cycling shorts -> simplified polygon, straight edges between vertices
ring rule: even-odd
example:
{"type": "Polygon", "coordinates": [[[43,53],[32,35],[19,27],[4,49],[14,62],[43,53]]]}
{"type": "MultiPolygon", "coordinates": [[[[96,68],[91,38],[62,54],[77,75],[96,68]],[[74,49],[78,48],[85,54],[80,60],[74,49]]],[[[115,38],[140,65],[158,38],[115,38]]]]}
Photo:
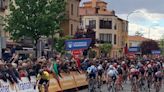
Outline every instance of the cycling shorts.
{"type": "Polygon", "coordinates": [[[41,85],[46,84],[46,86],[49,82],[49,80],[43,79],[41,78],[39,81],[40,86],[41,85]]]}
{"type": "Polygon", "coordinates": [[[117,78],[116,76],[112,76],[112,80],[115,82],[117,78]]]}
{"type": "Polygon", "coordinates": [[[135,74],[133,74],[132,77],[133,78],[139,79],[139,75],[135,74]]]}
{"type": "Polygon", "coordinates": [[[155,76],[155,82],[162,81],[162,77],[155,76]]]}
{"type": "Polygon", "coordinates": [[[92,73],[90,75],[89,73],[89,78],[93,78],[96,79],[96,74],[92,73]]]}
{"type": "Polygon", "coordinates": [[[102,77],[103,73],[103,71],[102,70],[98,70],[98,76],[102,77]]]}

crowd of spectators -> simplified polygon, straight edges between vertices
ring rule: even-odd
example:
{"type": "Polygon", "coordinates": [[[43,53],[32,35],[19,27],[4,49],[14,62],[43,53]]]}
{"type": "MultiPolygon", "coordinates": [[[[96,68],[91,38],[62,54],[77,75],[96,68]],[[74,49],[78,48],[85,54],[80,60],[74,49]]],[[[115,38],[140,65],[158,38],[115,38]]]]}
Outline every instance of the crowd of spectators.
{"type": "MultiPolygon", "coordinates": [[[[104,69],[109,65],[109,61],[110,63],[113,62],[118,63],[118,64],[123,62],[123,61],[127,63],[127,65],[131,65],[129,64],[132,63],[137,64],[139,59],[135,59],[131,60],[126,57],[120,58],[98,58],[92,59],[92,60],[88,58],[74,59],[73,57],[68,59],[69,58],[64,58],[59,55],[57,55],[53,58],[47,58],[43,56],[39,58],[29,59],[31,58],[24,59],[22,60],[18,54],[14,53],[9,57],[11,58],[4,59],[0,59],[0,79],[6,82],[8,81],[13,84],[16,83],[18,83],[21,78],[24,77],[28,77],[29,81],[31,80],[30,77],[31,76],[37,76],[37,73],[38,75],[40,69],[46,69],[49,73],[53,73],[62,78],[61,73],[70,73],[70,71],[75,71],[81,73],[81,71],[86,71],[89,66],[93,63],[97,66],[99,65],[97,64],[102,64],[104,68],[104,69]]],[[[157,58],[152,57],[152,60],[157,58]]],[[[147,60],[142,59],[143,62],[147,60]]],[[[8,49],[6,52],[7,53],[8,49]]],[[[160,59],[163,60],[164,60],[164,59],[160,59]]],[[[143,58],[142,56],[141,58],[143,58]]]]}

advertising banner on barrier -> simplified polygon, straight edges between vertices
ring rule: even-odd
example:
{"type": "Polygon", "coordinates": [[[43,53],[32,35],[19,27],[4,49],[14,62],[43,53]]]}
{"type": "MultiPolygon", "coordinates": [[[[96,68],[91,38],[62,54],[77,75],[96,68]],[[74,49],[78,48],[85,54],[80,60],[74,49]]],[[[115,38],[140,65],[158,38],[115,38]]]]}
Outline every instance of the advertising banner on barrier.
{"type": "Polygon", "coordinates": [[[36,78],[32,77],[32,81],[30,82],[28,78],[25,77],[21,78],[23,80],[18,82],[20,83],[16,84],[16,91],[19,92],[38,92],[38,90],[33,88],[35,87],[34,86],[36,82],[36,78]]]}
{"type": "Polygon", "coordinates": [[[61,91],[61,89],[56,79],[52,76],[51,76],[49,88],[49,92],[54,92],[61,91]]]}
{"type": "Polygon", "coordinates": [[[79,87],[83,86],[88,85],[88,83],[86,79],[86,74],[85,73],[71,72],[71,73],[74,77],[75,82],[77,87],[79,87]]]}
{"type": "Polygon", "coordinates": [[[75,50],[84,49],[88,49],[89,45],[90,46],[92,39],[86,38],[84,39],[78,39],[66,40],[65,42],[66,50],[69,50],[67,51],[71,50],[75,50]]]}
{"type": "Polygon", "coordinates": [[[63,73],[62,75],[61,73],[62,77],[62,78],[59,79],[60,85],[62,90],[73,89],[71,88],[76,88],[76,85],[74,79],[72,75],[63,73]]]}
{"type": "Polygon", "coordinates": [[[9,82],[5,82],[1,80],[0,81],[0,92],[16,92],[15,86],[14,85],[10,85],[10,83],[9,82]]]}

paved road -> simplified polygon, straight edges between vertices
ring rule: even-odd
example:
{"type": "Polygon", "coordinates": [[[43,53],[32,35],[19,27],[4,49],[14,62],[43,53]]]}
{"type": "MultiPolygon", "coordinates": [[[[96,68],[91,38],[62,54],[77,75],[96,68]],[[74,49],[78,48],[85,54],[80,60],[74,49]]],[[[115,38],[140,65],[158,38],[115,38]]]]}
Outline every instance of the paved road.
{"type": "MultiPolygon", "coordinates": [[[[127,82],[126,84],[123,85],[124,87],[123,91],[120,91],[120,92],[131,92],[131,85],[130,85],[130,82],[127,82]]],[[[107,86],[106,85],[103,85],[103,87],[102,87],[101,92],[109,92],[107,91],[107,86]]],[[[84,89],[78,92],[88,92],[88,90],[87,89],[84,89]]],[[[164,92],[164,83],[160,92],[164,92]]],[[[151,89],[151,91],[150,92],[155,92],[155,90],[154,89],[151,89]]],[[[100,92],[100,90],[97,90],[97,92],[100,92]]],[[[146,92],[146,91],[142,91],[142,92],[146,92]]],[[[147,92],[148,92],[148,91],[147,92]]]]}

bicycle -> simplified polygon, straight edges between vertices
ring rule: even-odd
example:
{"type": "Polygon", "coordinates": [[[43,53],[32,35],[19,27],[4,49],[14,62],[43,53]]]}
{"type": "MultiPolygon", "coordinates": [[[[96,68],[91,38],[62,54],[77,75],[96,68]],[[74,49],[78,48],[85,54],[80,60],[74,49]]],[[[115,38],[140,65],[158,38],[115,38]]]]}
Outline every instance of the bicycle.
{"type": "Polygon", "coordinates": [[[117,90],[116,87],[115,82],[116,78],[112,77],[112,79],[108,79],[107,87],[109,92],[112,90],[112,92],[115,92],[117,90]],[[111,80],[111,81],[110,82],[110,80],[111,80]]]}
{"type": "Polygon", "coordinates": [[[149,92],[150,92],[152,80],[152,76],[150,75],[148,75],[147,80],[147,87],[149,92]]]}
{"type": "Polygon", "coordinates": [[[99,89],[101,89],[101,87],[103,83],[102,76],[97,76],[97,84],[99,89]]]}
{"type": "Polygon", "coordinates": [[[145,77],[143,76],[142,75],[139,81],[139,87],[141,92],[144,90],[145,91],[146,90],[145,83],[145,77]]]}
{"type": "Polygon", "coordinates": [[[160,90],[162,85],[162,81],[159,80],[161,79],[157,79],[155,82],[154,86],[156,91],[154,92],[160,92],[160,90]]]}
{"type": "Polygon", "coordinates": [[[94,78],[90,78],[88,84],[88,88],[89,92],[96,92],[96,88],[95,90],[96,87],[95,86],[95,79],[94,78]]]}
{"type": "Polygon", "coordinates": [[[159,92],[160,90],[160,84],[158,80],[155,84],[155,92],[159,92]]]}
{"type": "Polygon", "coordinates": [[[131,81],[132,86],[131,87],[131,92],[139,92],[138,89],[138,81],[136,77],[133,77],[131,81]]]}

